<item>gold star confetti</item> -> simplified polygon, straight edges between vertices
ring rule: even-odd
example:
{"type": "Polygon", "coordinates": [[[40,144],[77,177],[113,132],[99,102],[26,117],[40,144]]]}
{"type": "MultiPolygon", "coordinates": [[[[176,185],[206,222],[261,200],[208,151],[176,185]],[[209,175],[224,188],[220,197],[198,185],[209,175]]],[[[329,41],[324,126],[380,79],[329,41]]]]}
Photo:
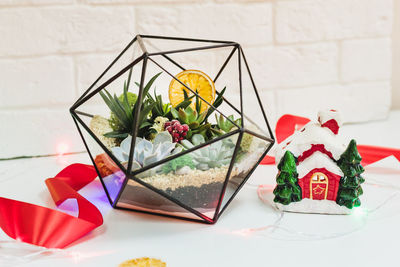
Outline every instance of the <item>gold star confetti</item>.
{"type": "Polygon", "coordinates": [[[142,258],[133,259],[122,262],[119,266],[120,267],[165,267],[167,266],[165,262],[163,262],[160,260],[152,258],[144,257],[142,258]]]}

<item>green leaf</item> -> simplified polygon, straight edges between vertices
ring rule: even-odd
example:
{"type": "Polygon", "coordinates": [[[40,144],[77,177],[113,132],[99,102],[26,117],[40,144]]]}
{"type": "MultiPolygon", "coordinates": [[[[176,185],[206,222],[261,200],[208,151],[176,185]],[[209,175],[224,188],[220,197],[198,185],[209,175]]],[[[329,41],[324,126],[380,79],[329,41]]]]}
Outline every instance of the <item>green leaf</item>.
{"type": "Polygon", "coordinates": [[[193,133],[191,129],[189,129],[187,133],[186,138],[189,139],[191,138],[193,133]]]}
{"type": "Polygon", "coordinates": [[[124,133],[116,132],[112,131],[114,132],[109,132],[104,134],[105,137],[112,138],[120,138],[122,139],[127,137],[128,135],[128,133],[124,133]]]}
{"type": "Polygon", "coordinates": [[[101,92],[99,92],[101,96],[103,99],[103,100],[109,108],[111,111],[112,109],[112,104],[111,104],[109,99],[108,98],[104,93],[100,91],[101,92]]]}
{"type": "Polygon", "coordinates": [[[142,123],[139,127],[139,129],[141,129],[148,126],[152,126],[152,124],[150,122],[146,121],[142,123]]]}
{"type": "Polygon", "coordinates": [[[105,88],[104,90],[105,94],[102,92],[99,93],[109,108],[111,112],[115,114],[115,116],[120,123],[126,128],[129,127],[129,123],[125,120],[125,111],[119,107],[115,100],[111,95],[105,88]]]}
{"type": "Polygon", "coordinates": [[[191,129],[195,129],[199,127],[199,123],[195,121],[196,122],[192,122],[188,124],[189,128],[191,129]]]}
{"type": "Polygon", "coordinates": [[[157,101],[154,100],[156,99],[152,97],[150,93],[146,93],[148,94],[146,95],[148,100],[150,101],[148,102],[152,102],[152,103],[157,101]]]}
{"type": "Polygon", "coordinates": [[[126,114],[130,111],[125,110],[122,103],[120,101],[116,95],[114,95],[113,104],[114,102],[114,112],[117,117],[121,122],[124,126],[125,128],[129,129],[129,126],[130,124],[129,117],[132,115],[126,114]]]}
{"type": "Polygon", "coordinates": [[[154,103],[151,104],[147,104],[143,103],[142,107],[144,108],[140,111],[139,120],[139,124],[141,124],[146,118],[147,120],[147,117],[149,113],[152,109],[154,107],[154,103]]]}
{"type": "Polygon", "coordinates": [[[210,107],[207,112],[207,114],[205,118],[205,121],[207,121],[209,116],[214,112],[216,108],[217,108],[222,104],[223,100],[223,96],[226,90],[226,87],[223,88],[223,89],[218,95],[216,99],[213,104],[213,107],[210,107]]]}
{"type": "MultiPolygon", "coordinates": [[[[178,119],[180,120],[181,124],[182,122],[188,124],[189,122],[189,120],[187,114],[183,109],[179,109],[178,114],[178,119]]],[[[188,108],[190,108],[189,106],[188,108]]]]}
{"type": "Polygon", "coordinates": [[[128,88],[126,82],[124,82],[124,89],[123,93],[124,97],[124,101],[125,109],[130,111],[131,108],[128,100],[128,96],[127,91],[128,93],[128,88]]]}
{"type": "Polygon", "coordinates": [[[184,96],[184,100],[187,100],[189,97],[186,90],[184,89],[182,89],[184,96]]]}
{"type": "Polygon", "coordinates": [[[127,86],[126,87],[128,92],[129,88],[131,79],[133,67],[131,68],[130,68],[128,76],[127,86]]]}
{"type": "Polygon", "coordinates": [[[146,95],[147,95],[147,94],[149,91],[151,87],[154,82],[162,73],[162,72],[159,73],[153,76],[150,80],[146,85],[143,90],[143,94],[146,95]]]}
{"type": "Polygon", "coordinates": [[[177,119],[179,118],[179,113],[176,108],[171,107],[171,113],[174,118],[177,119]]]}
{"type": "Polygon", "coordinates": [[[177,109],[177,110],[181,108],[185,109],[186,108],[192,103],[192,99],[194,96],[194,95],[192,96],[187,99],[183,101],[174,107],[177,109]]]}
{"type": "MultiPolygon", "coordinates": [[[[199,96],[196,94],[195,97],[195,108],[198,114],[200,114],[201,108],[201,104],[199,96]]],[[[196,93],[198,93],[198,91],[196,88],[196,93]]]]}
{"type": "Polygon", "coordinates": [[[163,110],[164,114],[167,114],[170,110],[170,105],[171,107],[170,103],[167,103],[163,105],[163,110]]]}
{"type": "Polygon", "coordinates": [[[200,124],[204,122],[207,115],[207,114],[206,110],[205,112],[201,113],[199,117],[198,117],[196,121],[200,124]]]}
{"type": "MultiPolygon", "coordinates": [[[[187,121],[186,119],[185,123],[189,123],[197,120],[198,113],[189,106],[184,110],[184,114],[186,115],[187,121]]],[[[181,110],[183,111],[182,108],[181,110]]]]}

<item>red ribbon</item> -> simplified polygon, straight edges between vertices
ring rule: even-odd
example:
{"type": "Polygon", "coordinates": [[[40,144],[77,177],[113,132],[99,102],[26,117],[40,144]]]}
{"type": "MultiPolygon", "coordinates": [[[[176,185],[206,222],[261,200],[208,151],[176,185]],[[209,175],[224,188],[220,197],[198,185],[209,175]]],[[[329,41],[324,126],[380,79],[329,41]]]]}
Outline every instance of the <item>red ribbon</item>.
{"type": "MultiPolygon", "coordinates": [[[[286,114],[281,117],[278,121],[275,130],[277,142],[280,143],[297,131],[303,128],[310,120],[310,119],[293,115],[286,114]]],[[[400,162],[400,149],[382,147],[366,145],[357,145],[357,148],[362,158],[362,165],[366,166],[367,165],[375,162],[392,155],[396,157],[400,162]]],[[[267,156],[261,161],[260,165],[266,165],[275,164],[275,157],[267,156]]]]}
{"type": "Polygon", "coordinates": [[[9,236],[14,239],[35,245],[51,248],[64,248],[99,226],[103,224],[103,219],[99,210],[90,202],[79,194],[77,191],[91,182],[98,176],[93,166],[81,164],[72,164],[64,169],[53,178],[49,178],[45,182],[50,192],[53,199],[57,206],[69,199],[76,199],[79,210],[78,218],[60,211],[28,203],[0,197],[0,228],[9,236]]]}

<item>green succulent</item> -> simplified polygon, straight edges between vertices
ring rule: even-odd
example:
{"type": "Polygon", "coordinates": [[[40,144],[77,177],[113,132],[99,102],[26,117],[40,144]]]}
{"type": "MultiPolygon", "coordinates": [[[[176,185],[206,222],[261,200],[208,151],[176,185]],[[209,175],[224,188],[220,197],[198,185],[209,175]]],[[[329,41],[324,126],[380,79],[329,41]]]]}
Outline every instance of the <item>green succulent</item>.
{"type": "MultiPolygon", "coordinates": [[[[206,122],[208,119],[208,118],[215,110],[214,108],[218,108],[223,102],[224,99],[223,96],[226,90],[226,87],[224,87],[222,91],[220,93],[216,93],[219,94],[213,103],[214,109],[213,107],[211,107],[207,110],[207,114],[205,120],[206,122]]],[[[200,104],[201,106],[201,102],[199,102],[200,104]]],[[[197,106],[196,104],[196,108],[197,110],[197,106]]],[[[197,100],[196,103],[197,105],[197,100]]]]}
{"type": "MultiPolygon", "coordinates": [[[[110,121],[110,125],[114,130],[103,135],[107,137],[122,139],[127,137],[133,130],[132,127],[134,126],[133,119],[134,114],[138,106],[136,100],[132,106],[134,95],[129,96],[128,87],[127,83],[124,83],[124,92],[120,100],[114,93],[114,97],[105,89],[100,94],[104,101],[111,111],[110,121]],[[128,102],[130,98],[132,102],[128,102]]],[[[147,134],[149,128],[153,124],[149,121],[148,117],[155,104],[152,102],[147,100],[143,100],[140,110],[138,123],[139,127],[138,137],[143,137],[147,134]]],[[[143,89],[143,95],[146,96],[154,82],[161,73],[158,73],[150,79],[150,80],[143,89]]]]}
{"type": "Polygon", "coordinates": [[[217,134],[213,132],[212,125],[208,121],[208,117],[222,104],[223,100],[223,96],[227,88],[224,88],[218,95],[213,104],[214,108],[212,107],[205,111],[200,113],[201,109],[202,102],[197,95],[188,96],[187,92],[183,89],[184,99],[180,104],[175,107],[171,107],[170,112],[172,116],[171,120],[172,119],[176,119],[182,124],[186,124],[189,126],[189,130],[187,134],[187,139],[191,139],[194,134],[200,134],[207,140],[217,135],[217,134]],[[195,97],[195,109],[189,106],[192,102],[192,97],[195,97]]]}
{"type": "MultiPolygon", "coordinates": [[[[163,159],[181,152],[183,147],[179,146],[176,146],[176,143],[173,143],[171,135],[165,131],[156,135],[153,142],[147,140],[139,137],[136,137],[135,147],[133,156],[132,163],[131,171],[139,170],[141,168],[157,162],[163,159]]],[[[121,163],[126,164],[129,159],[129,155],[131,147],[132,137],[128,135],[121,143],[119,147],[113,147],[111,150],[114,155],[121,163]]],[[[146,171],[142,173],[139,177],[149,176],[154,175],[162,171],[161,167],[160,165],[146,171]]]]}
{"type": "MultiPolygon", "coordinates": [[[[116,115],[112,112],[109,119],[109,123],[113,131],[116,132],[122,131],[124,128],[124,127],[118,119],[116,115]]],[[[131,92],[127,92],[127,97],[128,103],[131,108],[133,108],[137,100],[137,96],[136,94],[131,92]]],[[[118,98],[121,103],[124,103],[125,101],[125,95],[123,92],[118,98]]]]}
{"type": "Polygon", "coordinates": [[[186,154],[184,155],[183,155],[170,161],[163,165],[162,169],[162,173],[167,174],[171,172],[175,172],[180,169],[186,166],[190,168],[191,169],[195,169],[195,165],[193,159],[190,155],[186,154]]]}
{"type": "Polygon", "coordinates": [[[199,115],[198,111],[194,110],[189,106],[185,107],[187,108],[179,108],[178,110],[174,108],[171,108],[171,112],[173,117],[178,120],[181,124],[186,124],[189,126],[189,130],[187,134],[187,138],[189,139],[191,138],[193,134],[200,134],[204,136],[205,137],[207,132],[211,127],[210,123],[205,122],[207,111],[204,112],[200,114],[199,115]]]}
{"type": "MultiPolygon", "coordinates": [[[[207,170],[213,168],[224,166],[229,164],[232,158],[234,150],[235,144],[229,138],[220,140],[202,148],[190,152],[197,169],[203,170],[207,170]]],[[[199,134],[195,134],[192,138],[192,142],[186,140],[182,140],[181,143],[184,148],[189,149],[199,145],[205,142],[205,140],[203,136],[199,134]]]]}
{"type": "MultiPolygon", "coordinates": [[[[236,123],[238,126],[242,126],[242,122],[241,118],[239,118],[235,120],[233,115],[228,116],[229,120],[224,118],[221,114],[218,118],[217,114],[216,117],[217,124],[212,127],[213,134],[217,136],[230,132],[235,126],[232,122],[236,123]]],[[[246,133],[244,133],[241,141],[240,148],[243,151],[247,151],[249,150],[253,140],[253,135],[246,133]]],[[[235,140],[236,142],[236,138],[231,138],[235,140]]]]}
{"type": "MultiPolygon", "coordinates": [[[[226,90],[226,86],[218,95],[214,102],[212,103],[213,107],[210,106],[204,113],[206,113],[204,121],[207,122],[208,118],[215,110],[217,108],[222,104],[223,100],[223,96],[226,90]]],[[[186,91],[184,90],[183,89],[184,97],[184,101],[189,101],[189,99],[191,103],[191,98],[195,97],[195,109],[198,114],[201,114],[202,101],[201,100],[198,96],[199,95],[193,95],[190,97],[188,96],[186,91]]],[[[176,107],[175,107],[176,109],[178,108],[176,107]]],[[[197,94],[197,89],[196,92],[197,94]]]]}
{"type": "MultiPolygon", "coordinates": [[[[153,108],[151,112],[151,120],[155,120],[158,117],[164,117],[170,119],[168,120],[172,120],[173,118],[171,111],[171,104],[169,103],[163,103],[162,97],[161,95],[157,95],[156,90],[154,90],[154,97],[149,93],[147,93],[147,99],[149,102],[154,104],[153,108]]],[[[181,108],[185,108],[191,104],[191,100],[193,96],[192,97],[188,97],[186,98],[174,108],[178,109],[181,108]]]]}
{"type": "Polygon", "coordinates": [[[233,115],[228,116],[228,119],[225,119],[223,115],[221,113],[219,116],[215,115],[217,124],[215,125],[213,125],[213,133],[218,136],[229,132],[235,127],[235,124],[239,125],[240,127],[241,123],[241,118],[239,118],[235,120],[233,115]]]}

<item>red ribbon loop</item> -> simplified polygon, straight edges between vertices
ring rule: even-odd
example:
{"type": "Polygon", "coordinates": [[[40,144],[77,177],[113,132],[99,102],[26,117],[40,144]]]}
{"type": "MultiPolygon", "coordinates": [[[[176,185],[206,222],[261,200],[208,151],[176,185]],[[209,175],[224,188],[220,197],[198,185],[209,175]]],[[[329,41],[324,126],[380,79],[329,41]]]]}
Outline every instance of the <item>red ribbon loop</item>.
{"type": "Polygon", "coordinates": [[[49,248],[63,248],[75,241],[99,226],[103,224],[103,219],[99,210],[91,203],[75,191],[80,189],[95,179],[97,175],[93,166],[81,164],[72,164],[64,169],[54,177],[46,180],[46,184],[56,205],[58,206],[67,199],[76,199],[79,207],[79,216],[75,217],[59,211],[36,205],[10,199],[0,197],[0,228],[9,236],[14,239],[28,243],[49,248]]]}

